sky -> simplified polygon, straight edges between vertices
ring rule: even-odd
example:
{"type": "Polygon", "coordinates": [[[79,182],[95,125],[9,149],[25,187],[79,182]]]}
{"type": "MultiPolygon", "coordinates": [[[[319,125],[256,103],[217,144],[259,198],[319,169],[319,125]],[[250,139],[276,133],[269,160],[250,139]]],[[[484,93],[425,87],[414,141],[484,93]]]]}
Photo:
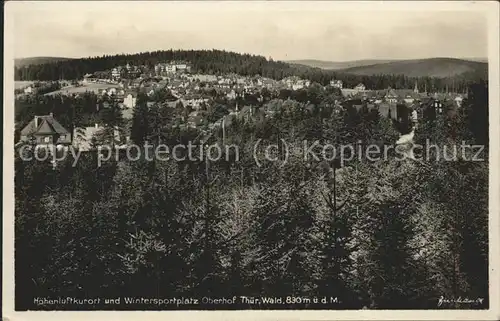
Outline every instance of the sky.
{"type": "Polygon", "coordinates": [[[15,1],[6,4],[6,15],[13,24],[6,32],[13,32],[15,58],[42,56],[67,57],[82,57],[172,49],[221,49],[243,53],[257,54],[279,60],[312,59],[334,61],[346,61],[364,59],[411,59],[435,57],[476,58],[487,57],[487,21],[483,11],[477,6],[468,7],[464,6],[444,7],[442,3],[402,5],[396,2],[348,3],[316,2],[283,2],[279,1],[263,2],[238,2],[186,1],[176,2],[110,1],[46,1],[15,1]]]}

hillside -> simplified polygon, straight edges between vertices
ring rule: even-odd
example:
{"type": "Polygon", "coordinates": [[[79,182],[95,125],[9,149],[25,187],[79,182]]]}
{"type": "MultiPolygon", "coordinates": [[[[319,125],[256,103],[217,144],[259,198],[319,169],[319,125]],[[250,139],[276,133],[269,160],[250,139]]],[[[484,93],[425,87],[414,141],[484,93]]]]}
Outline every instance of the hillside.
{"type": "Polygon", "coordinates": [[[428,59],[395,61],[387,63],[382,63],[342,69],[340,71],[351,74],[368,76],[380,74],[395,74],[404,75],[408,77],[436,77],[441,78],[457,76],[465,74],[478,74],[487,75],[488,66],[487,63],[451,58],[430,58],[428,59]]]}
{"type": "Polygon", "coordinates": [[[133,54],[108,55],[99,57],[93,57],[55,61],[39,64],[33,64],[21,67],[15,66],[15,80],[56,80],[62,77],[66,79],[81,79],[84,74],[99,71],[109,70],[117,66],[123,66],[128,63],[139,66],[144,66],[149,69],[159,62],[172,61],[187,61],[191,63],[193,72],[214,74],[237,73],[244,75],[265,75],[272,78],[281,78],[292,75],[297,70],[284,62],[266,60],[266,57],[218,50],[165,50],[167,51],[144,52],[133,54]]]}
{"type": "Polygon", "coordinates": [[[81,79],[85,74],[100,71],[108,71],[117,66],[123,66],[129,63],[139,67],[143,73],[149,73],[157,63],[169,61],[189,61],[192,73],[213,74],[217,75],[234,73],[244,76],[260,76],[278,80],[292,76],[297,76],[324,85],[328,84],[332,79],[342,80],[345,88],[352,88],[361,82],[369,89],[384,89],[388,87],[412,89],[417,79],[408,75],[419,75],[418,84],[424,84],[437,90],[444,90],[447,85],[461,88],[465,88],[467,84],[485,78],[487,65],[483,63],[454,59],[443,58],[407,61],[395,61],[387,63],[380,63],[359,67],[334,70],[329,70],[298,64],[292,64],[280,61],[269,60],[262,56],[217,50],[167,50],[142,53],[60,60],[39,64],[32,64],[15,68],[15,81],[50,81],[62,79],[70,80],[81,79]],[[460,74],[459,76],[439,79],[432,79],[427,76],[436,75],[441,75],[460,74]],[[362,72],[368,70],[368,75],[362,72]]]}
{"type": "Polygon", "coordinates": [[[30,57],[28,58],[21,58],[15,59],[15,67],[21,67],[31,65],[37,65],[55,62],[71,60],[73,58],[55,57],[30,57]]]}
{"type": "Polygon", "coordinates": [[[464,58],[464,60],[472,61],[477,62],[488,63],[488,58],[484,58],[478,57],[480,58],[474,57],[472,58],[464,58]]]}
{"type": "Polygon", "coordinates": [[[314,60],[295,60],[287,61],[288,63],[296,65],[301,65],[329,70],[336,70],[349,68],[370,65],[393,62],[397,60],[368,59],[370,60],[359,60],[338,62],[334,61],[314,60]]]}

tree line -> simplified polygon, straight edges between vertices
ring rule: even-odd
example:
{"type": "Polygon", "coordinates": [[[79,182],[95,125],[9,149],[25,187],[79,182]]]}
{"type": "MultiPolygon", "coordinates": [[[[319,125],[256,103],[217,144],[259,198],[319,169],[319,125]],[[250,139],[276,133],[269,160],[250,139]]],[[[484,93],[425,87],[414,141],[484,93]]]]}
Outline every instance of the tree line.
{"type": "Polygon", "coordinates": [[[143,52],[135,54],[106,55],[99,57],[91,57],[52,62],[41,64],[24,66],[15,68],[15,80],[41,80],[46,81],[64,79],[82,79],[85,74],[106,71],[118,66],[123,66],[129,63],[136,66],[142,66],[145,73],[154,70],[154,65],[160,62],[173,61],[186,61],[190,63],[194,72],[213,74],[223,74],[234,73],[246,76],[258,75],[278,80],[291,76],[298,76],[325,85],[329,84],[330,80],[334,79],[343,80],[345,88],[352,88],[362,82],[369,89],[376,90],[390,87],[400,89],[412,89],[417,81],[421,92],[425,87],[429,91],[442,91],[453,89],[457,92],[464,92],[469,84],[477,80],[488,78],[485,74],[473,72],[458,76],[445,78],[423,77],[409,77],[402,75],[383,75],[363,76],[290,64],[280,61],[275,61],[258,55],[242,54],[220,50],[168,50],[166,51],[143,52]]]}

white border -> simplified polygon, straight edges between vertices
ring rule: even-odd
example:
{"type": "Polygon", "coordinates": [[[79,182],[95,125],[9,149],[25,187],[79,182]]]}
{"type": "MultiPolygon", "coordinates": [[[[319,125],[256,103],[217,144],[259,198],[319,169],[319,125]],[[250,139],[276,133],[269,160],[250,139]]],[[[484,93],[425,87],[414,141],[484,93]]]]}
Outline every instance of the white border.
{"type": "MultiPolygon", "coordinates": [[[[273,9],[298,10],[302,8],[322,10],[334,8],[338,10],[427,11],[483,11],[488,20],[488,57],[489,63],[490,163],[489,192],[490,208],[489,223],[490,309],[481,311],[463,310],[407,310],[311,311],[258,311],[254,310],[236,311],[170,311],[154,312],[150,311],[124,312],[120,311],[78,312],[14,312],[14,157],[13,153],[14,113],[14,77],[13,73],[14,59],[13,47],[14,36],[12,15],[7,14],[16,6],[15,2],[5,2],[4,23],[5,27],[4,40],[4,110],[3,214],[3,317],[7,320],[137,320],[191,319],[230,320],[329,320],[333,319],[352,320],[368,319],[375,320],[387,319],[408,320],[500,320],[499,301],[499,237],[499,156],[500,119],[499,92],[499,37],[499,3],[495,1],[485,2],[447,1],[438,2],[422,1],[387,2],[377,1],[321,2],[299,1],[249,2],[220,2],[216,4],[218,10],[234,10],[243,7],[247,10],[272,7],[273,9]]],[[[196,2],[174,2],[175,5],[201,7],[214,5],[213,1],[196,2]]],[[[91,6],[98,2],[88,1],[86,5],[91,6]]],[[[140,6],[148,6],[142,0],[140,6]]],[[[133,1],[123,2],[132,5],[133,1]]]]}

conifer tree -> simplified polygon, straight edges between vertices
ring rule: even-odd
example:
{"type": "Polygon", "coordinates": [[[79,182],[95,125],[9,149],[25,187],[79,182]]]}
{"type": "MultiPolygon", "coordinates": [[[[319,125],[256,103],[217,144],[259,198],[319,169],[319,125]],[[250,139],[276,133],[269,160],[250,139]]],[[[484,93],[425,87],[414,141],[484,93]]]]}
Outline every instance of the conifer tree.
{"type": "Polygon", "coordinates": [[[137,98],[136,105],[133,114],[131,130],[131,140],[136,144],[141,145],[147,140],[149,132],[149,109],[147,105],[147,97],[144,93],[140,93],[137,98]]]}

